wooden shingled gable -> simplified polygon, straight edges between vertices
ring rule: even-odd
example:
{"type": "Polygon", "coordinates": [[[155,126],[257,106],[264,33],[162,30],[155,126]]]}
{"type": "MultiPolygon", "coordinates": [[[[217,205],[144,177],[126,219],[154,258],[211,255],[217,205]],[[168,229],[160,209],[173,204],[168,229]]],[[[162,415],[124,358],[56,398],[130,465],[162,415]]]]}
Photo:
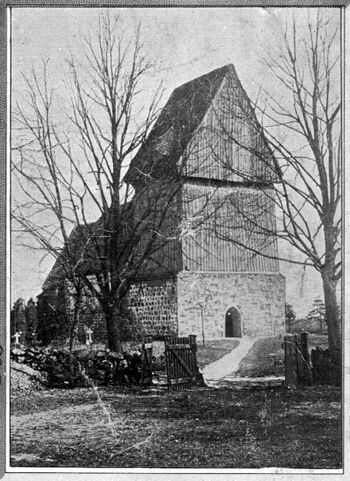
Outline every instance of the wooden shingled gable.
{"type": "Polygon", "coordinates": [[[233,65],[229,64],[184,84],[174,90],[145,142],[133,159],[124,180],[130,183],[134,183],[149,175],[161,178],[174,175],[185,158],[186,165],[179,174],[191,177],[215,178],[219,180],[277,182],[279,177],[272,172],[278,166],[255,115],[251,102],[241,84],[233,65]],[[228,144],[234,142],[220,138],[220,128],[224,127],[234,135],[240,122],[246,135],[251,138],[246,149],[239,147],[228,149],[228,144]],[[193,164],[193,155],[187,153],[196,142],[201,144],[196,147],[202,158],[197,159],[197,165],[193,164]],[[240,164],[243,168],[241,180],[236,164],[223,167],[228,158],[234,161],[240,157],[240,164]],[[207,153],[216,150],[216,160],[207,153]],[[203,158],[205,150],[208,159],[203,158]]]}
{"type": "Polygon", "coordinates": [[[163,172],[173,172],[172,167],[176,166],[176,162],[184,151],[195,131],[201,123],[224,78],[230,67],[227,65],[195,79],[180,86],[174,90],[145,142],[131,162],[130,168],[125,177],[125,181],[132,183],[136,181],[144,174],[148,175],[159,169],[158,160],[162,161],[163,172]]]}

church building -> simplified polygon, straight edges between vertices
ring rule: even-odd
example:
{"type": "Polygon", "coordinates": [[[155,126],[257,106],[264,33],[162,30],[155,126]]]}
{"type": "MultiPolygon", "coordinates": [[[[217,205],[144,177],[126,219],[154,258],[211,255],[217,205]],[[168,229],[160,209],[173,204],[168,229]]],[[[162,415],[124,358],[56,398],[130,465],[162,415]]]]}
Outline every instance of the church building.
{"type": "Polygon", "coordinates": [[[227,65],[191,81],[175,89],[161,113],[147,140],[131,163],[125,181],[131,183],[135,190],[136,213],[145,189],[144,179],[151,175],[169,183],[167,191],[172,194],[173,171],[177,171],[181,186],[174,196],[170,223],[180,227],[180,235],[158,252],[156,263],[151,271],[144,270],[144,275],[134,283],[129,294],[128,301],[136,316],[151,333],[176,333],[181,336],[195,334],[200,338],[212,339],[247,336],[268,336],[284,332],[285,283],[279,269],[277,242],[272,234],[276,228],[273,182],[278,178],[273,174],[278,166],[264,137],[249,100],[239,80],[233,65],[227,65]]]}
{"type": "MultiPolygon", "coordinates": [[[[169,206],[165,222],[168,238],[152,256],[133,280],[127,296],[127,304],[149,335],[176,334],[180,336],[195,334],[200,339],[217,339],[248,336],[271,336],[284,332],[285,287],[284,278],[279,271],[277,239],[273,234],[276,228],[274,193],[275,172],[278,166],[257,120],[249,99],[240,82],[233,65],[226,65],[176,88],[163,108],[148,137],[132,161],[124,180],[134,188],[133,210],[135,217],[142,219],[143,209],[161,203],[169,206]],[[158,197],[154,203],[155,189],[158,197]]],[[[52,289],[53,282],[47,280],[42,298],[52,289]]],[[[52,281],[55,277],[52,271],[49,276],[52,281]]],[[[165,216],[163,211],[153,214],[165,216]]]]}

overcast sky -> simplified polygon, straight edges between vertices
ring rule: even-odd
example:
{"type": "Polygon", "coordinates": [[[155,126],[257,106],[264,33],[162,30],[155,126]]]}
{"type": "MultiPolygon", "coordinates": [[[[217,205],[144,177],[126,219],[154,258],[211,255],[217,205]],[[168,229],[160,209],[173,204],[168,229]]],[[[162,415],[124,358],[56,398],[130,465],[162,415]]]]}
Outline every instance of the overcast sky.
{"type": "MultiPolygon", "coordinates": [[[[232,8],[117,8],[109,10],[120,14],[127,32],[132,36],[140,23],[145,52],[160,65],[155,76],[149,79],[150,88],[165,77],[165,90],[163,102],[167,100],[172,90],[183,83],[228,63],[233,63],[243,86],[253,101],[257,95],[262,85],[272,93],[276,88],[275,81],[269,75],[262,60],[281,42],[281,34],[286,21],[295,15],[299,26],[304,25],[308,9],[273,8],[232,8]]],[[[65,94],[65,60],[70,52],[79,55],[79,36],[97,30],[99,14],[105,10],[94,8],[14,8],[12,18],[12,81],[13,101],[21,100],[23,85],[20,73],[29,73],[33,66],[38,66],[42,58],[50,58],[50,70],[54,76],[55,85],[62,96],[62,105],[67,100],[65,94]]],[[[12,282],[11,295],[12,301],[21,296],[27,299],[40,293],[42,284],[54,261],[51,257],[40,262],[41,254],[22,246],[13,235],[12,240],[12,282]]],[[[287,292],[287,301],[292,303],[300,315],[308,311],[315,296],[322,293],[319,277],[310,268],[302,275],[302,269],[289,265],[281,265],[281,271],[286,276],[287,292]]],[[[339,20],[339,13],[334,9],[334,18],[339,20]]],[[[11,196],[16,196],[19,192],[13,191],[11,196]]]]}

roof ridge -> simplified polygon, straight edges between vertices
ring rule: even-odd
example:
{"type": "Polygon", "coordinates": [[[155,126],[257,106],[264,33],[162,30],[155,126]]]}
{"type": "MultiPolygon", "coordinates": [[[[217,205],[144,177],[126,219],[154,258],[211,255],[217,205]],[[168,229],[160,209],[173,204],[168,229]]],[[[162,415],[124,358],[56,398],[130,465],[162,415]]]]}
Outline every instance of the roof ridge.
{"type": "Polygon", "coordinates": [[[208,77],[213,76],[214,73],[218,73],[221,71],[227,70],[227,71],[232,67],[234,70],[234,66],[232,63],[228,63],[221,67],[219,67],[199,76],[192,79],[179,85],[179,86],[174,89],[172,93],[173,93],[177,91],[183,87],[189,84],[191,84],[197,81],[203,80],[208,77]]]}

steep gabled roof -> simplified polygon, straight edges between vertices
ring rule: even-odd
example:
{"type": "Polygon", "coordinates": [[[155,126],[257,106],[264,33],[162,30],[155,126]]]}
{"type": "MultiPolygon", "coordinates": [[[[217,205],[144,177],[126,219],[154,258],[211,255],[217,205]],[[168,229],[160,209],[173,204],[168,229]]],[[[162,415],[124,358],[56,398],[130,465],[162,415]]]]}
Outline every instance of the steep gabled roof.
{"type": "MultiPolygon", "coordinates": [[[[76,225],[72,230],[69,236],[68,241],[63,247],[44,283],[41,289],[45,290],[58,284],[69,277],[69,272],[74,266],[76,274],[88,274],[96,273],[101,267],[101,262],[103,250],[103,241],[105,229],[105,222],[102,214],[97,221],[85,224],[76,225]],[[98,249],[101,249],[101,257],[98,256],[98,249]]],[[[132,217],[131,212],[132,206],[132,202],[127,202],[123,204],[124,217],[132,223],[132,217]]],[[[124,234],[128,227],[127,222],[125,222],[120,226],[124,234]]]]}
{"type": "Polygon", "coordinates": [[[272,170],[278,167],[261,127],[255,116],[255,112],[232,64],[228,64],[182,85],[174,90],[145,142],[131,162],[129,170],[124,178],[126,182],[134,183],[148,175],[165,179],[179,173],[178,161],[195,137],[200,144],[199,153],[207,143],[207,161],[202,158],[199,163],[191,163],[192,153],[183,159],[185,170],[181,173],[191,177],[210,177],[235,181],[245,178],[249,181],[278,181],[272,170]],[[235,143],[223,129],[222,125],[234,130],[241,125],[245,125],[246,145],[232,149],[235,143]],[[209,156],[219,153],[227,148],[226,157],[215,161],[209,156]],[[232,160],[236,164],[223,167],[225,163],[232,160]],[[213,121],[214,127],[209,123],[213,121]]]}
{"type": "Polygon", "coordinates": [[[212,71],[204,75],[194,79],[176,88],[171,95],[166,105],[163,109],[156,123],[149,136],[148,140],[151,141],[156,138],[157,139],[167,132],[170,128],[174,129],[176,133],[181,134],[178,138],[179,144],[184,148],[191,137],[194,131],[200,124],[202,120],[217,92],[223,80],[229,69],[230,64],[223,67],[212,71]]]}
{"type": "Polygon", "coordinates": [[[188,144],[195,131],[200,125],[218,90],[223,80],[230,69],[234,69],[233,65],[227,65],[185,83],[174,90],[145,142],[131,162],[130,168],[125,177],[125,182],[132,182],[138,175],[139,169],[147,175],[157,168],[156,162],[161,158],[167,157],[169,161],[169,168],[174,166],[188,144]]]}
{"type": "Polygon", "coordinates": [[[68,247],[66,244],[57,258],[42,287],[43,291],[51,287],[62,282],[62,279],[68,278],[68,270],[71,265],[78,263],[83,257],[84,261],[84,268],[86,268],[86,264],[92,249],[88,250],[87,247],[87,240],[92,233],[96,235],[101,228],[101,218],[95,222],[84,225],[78,225],[73,228],[68,239],[70,252],[68,255],[68,247]]]}

